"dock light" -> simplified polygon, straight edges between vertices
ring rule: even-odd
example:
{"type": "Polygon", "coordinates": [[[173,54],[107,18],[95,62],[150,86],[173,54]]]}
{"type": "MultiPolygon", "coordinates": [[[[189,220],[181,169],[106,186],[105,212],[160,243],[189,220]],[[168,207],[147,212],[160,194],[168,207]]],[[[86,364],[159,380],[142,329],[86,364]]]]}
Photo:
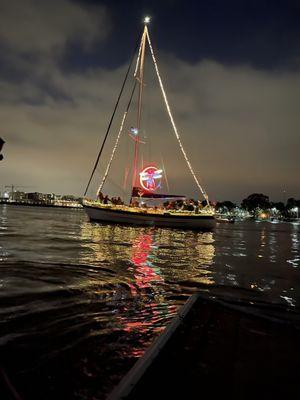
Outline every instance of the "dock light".
{"type": "Polygon", "coordinates": [[[144,23],[146,24],[150,23],[151,18],[148,16],[147,15],[144,19],[144,23]]]}

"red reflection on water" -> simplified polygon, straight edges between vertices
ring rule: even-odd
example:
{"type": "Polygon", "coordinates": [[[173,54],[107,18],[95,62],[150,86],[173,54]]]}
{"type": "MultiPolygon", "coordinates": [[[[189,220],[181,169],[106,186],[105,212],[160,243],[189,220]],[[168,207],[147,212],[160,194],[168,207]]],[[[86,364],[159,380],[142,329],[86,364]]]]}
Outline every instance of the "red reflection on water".
{"type": "Polygon", "coordinates": [[[153,242],[152,236],[149,234],[144,234],[139,236],[134,240],[133,244],[133,248],[131,260],[134,265],[138,266],[143,264],[146,262],[151,249],[151,246],[153,242]]]}
{"type": "Polygon", "coordinates": [[[132,357],[140,357],[150,343],[148,334],[151,330],[151,340],[163,330],[170,317],[175,314],[177,307],[166,302],[162,297],[163,289],[160,285],[165,281],[160,274],[159,268],[155,266],[155,254],[158,248],[154,240],[154,234],[142,233],[133,240],[130,260],[132,265],[128,269],[133,272],[133,281],[130,285],[131,293],[133,297],[140,297],[140,301],[132,303],[133,309],[127,306],[123,311],[122,316],[119,317],[123,330],[134,336],[136,345],[131,347],[124,355],[128,356],[128,352],[132,357]]]}
{"type": "Polygon", "coordinates": [[[136,238],[133,243],[132,250],[131,261],[135,268],[134,276],[135,280],[135,285],[130,284],[132,296],[136,296],[137,292],[136,286],[140,289],[151,287],[153,283],[163,282],[163,278],[159,275],[157,270],[155,270],[151,261],[151,251],[156,247],[153,242],[153,236],[149,234],[142,234],[136,238]]]}

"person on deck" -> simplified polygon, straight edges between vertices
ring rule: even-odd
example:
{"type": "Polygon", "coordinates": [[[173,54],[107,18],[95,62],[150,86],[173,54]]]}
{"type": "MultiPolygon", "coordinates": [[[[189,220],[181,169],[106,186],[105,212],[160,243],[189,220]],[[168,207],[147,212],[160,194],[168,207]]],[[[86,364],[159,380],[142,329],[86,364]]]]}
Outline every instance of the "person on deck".
{"type": "Polygon", "coordinates": [[[100,203],[102,203],[104,199],[104,197],[101,191],[99,191],[97,195],[97,197],[100,203]]]}
{"type": "Polygon", "coordinates": [[[194,201],[191,199],[190,199],[187,205],[187,210],[190,211],[194,211],[194,201]]]}
{"type": "Polygon", "coordinates": [[[103,204],[108,204],[110,200],[109,201],[108,195],[106,195],[103,200],[103,204]]]}

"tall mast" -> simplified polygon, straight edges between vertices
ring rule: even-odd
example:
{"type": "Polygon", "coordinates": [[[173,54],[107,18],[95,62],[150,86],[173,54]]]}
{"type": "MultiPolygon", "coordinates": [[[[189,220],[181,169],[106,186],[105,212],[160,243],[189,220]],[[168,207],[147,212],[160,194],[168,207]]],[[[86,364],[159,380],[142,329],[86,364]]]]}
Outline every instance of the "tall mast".
{"type": "MultiPolygon", "coordinates": [[[[147,25],[150,21],[149,17],[144,18],[144,30],[142,35],[140,49],[141,47],[140,55],[139,72],[136,78],[139,84],[138,104],[137,119],[137,127],[138,133],[140,130],[141,123],[142,105],[142,100],[144,81],[144,69],[145,51],[145,47],[147,39],[147,25]]],[[[133,173],[132,182],[132,187],[135,187],[137,184],[137,171],[138,167],[139,147],[139,140],[135,140],[134,157],[133,173]]]]}

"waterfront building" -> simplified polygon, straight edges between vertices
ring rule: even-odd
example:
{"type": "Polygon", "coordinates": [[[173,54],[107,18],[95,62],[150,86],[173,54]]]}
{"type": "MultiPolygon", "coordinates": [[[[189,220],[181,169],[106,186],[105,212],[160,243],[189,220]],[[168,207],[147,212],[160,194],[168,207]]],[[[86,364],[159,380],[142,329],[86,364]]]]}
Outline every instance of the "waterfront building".
{"type": "Polygon", "coordinates": [[[10,196],[10,199],[16,202],[23,202],[27,201],[27,193],[22,191],[13,191],[15,192],[11,192],[9,198],[10,196]]]}

